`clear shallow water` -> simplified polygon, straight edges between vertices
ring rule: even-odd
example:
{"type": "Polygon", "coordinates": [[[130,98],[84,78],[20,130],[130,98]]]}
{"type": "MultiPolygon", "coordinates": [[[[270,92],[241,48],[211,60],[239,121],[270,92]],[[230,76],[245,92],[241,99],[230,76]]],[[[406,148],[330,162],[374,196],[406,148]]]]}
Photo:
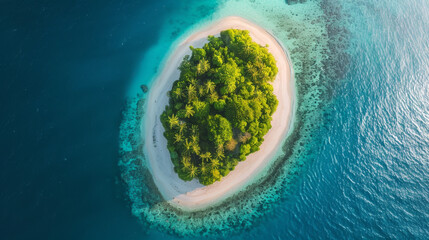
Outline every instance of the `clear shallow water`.
{"type": "MultiPolygon", "coordinates": [[[[366,238],[427,239],[429,222],[429,83],[429,36],[425,29],[429,29],[429,4],[425,1],[348,1],[344,0],[286,6],[282,0],[261,4],[256,1],[237,1],[217,4],[161,2],[153,3],[130,2],[122,3],[97,2],[68,5],[63,3],[26,5],[5,2],[0,19],[2,35],[6,41],[1,61],[2,81],[1,108],[4,116],[0,122],[2,137],[2,171],[1,176],[2,234],[8,239],[49,238],[90,239],[94,238],[117,239],[176,239],[176,235],[167,235],[157,220],[166,218],[141,219],[141,225],[131,213],[133,206],[135,216],[140,214],[124,192],[129,188],[120,184],[117,162],[118,142],[123,140],[119,132],[122,111],[129,112],[124,100],[135,95],[140,84],[149,83],[157,65],[167,54],[166,48],[179,38],[181,33],[193,30],[192,24],[234,14],[254,20],[274,33],[290,51],[299,93],[296,131],[286,143],[284,158],[277,161],[280,170],[267,172],[271,175],[237,200],[236,206],[248,206],[247,214],[239,214],[241,209],[223,209],[225,213],[203,218],[226,228],[221,230],[234,239],[335,238],[366,238]],[[224,216],[232,218],[233,224],[222,224],[224,216]],[[157,224],[162,230],[147,228],[157,224]]],[[[174,221],[176,227],[187,226],[174,221]]],[[[187,231],[180,228],[175,234],[187,231]]]]}

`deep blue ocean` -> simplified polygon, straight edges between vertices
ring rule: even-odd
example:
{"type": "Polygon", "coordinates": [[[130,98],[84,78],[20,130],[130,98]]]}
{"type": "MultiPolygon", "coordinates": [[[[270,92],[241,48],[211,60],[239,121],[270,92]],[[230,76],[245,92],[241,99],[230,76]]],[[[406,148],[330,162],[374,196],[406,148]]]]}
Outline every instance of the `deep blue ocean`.
{"type": "Polygon", "coordinates": [[[425,0],[310,0],[290,5],[281,0],[261,1],[253,0],[221,1],[197,0],[175,1],[170,0],[148,1],[22,1],[0,0],[0,112],[0,164],[0,239],[177,239],[182,237],[194,239],[206,238],[255,239],[429,239],[429,2],[425,0]],[[131,100],[145,98],[140,89],[141,83],[150,86],[165,58],[178,41],[204,24],[228,15],[239,15],[258,23],[276,36],[290,52],[295,74],[297,93],[297,110],[294,130],[285,143],[283,157],[276,161],[276,168],[268,171],[269,176],[214,214],[198,217],[203,222],[210,217],[223,224],[190,236],[186,223],[175,223],[167,226],[186,226],[181,229],[168,229],[161,218],[149,218],[154,208],[139,210],[130,190],[130,178],[117,163],[123,157],[121,127],[126,122],[131,100]],[[254,202],[248,216],[241,215],[237,206],[234,223],[229,223],[233,204],[254,202]]]}

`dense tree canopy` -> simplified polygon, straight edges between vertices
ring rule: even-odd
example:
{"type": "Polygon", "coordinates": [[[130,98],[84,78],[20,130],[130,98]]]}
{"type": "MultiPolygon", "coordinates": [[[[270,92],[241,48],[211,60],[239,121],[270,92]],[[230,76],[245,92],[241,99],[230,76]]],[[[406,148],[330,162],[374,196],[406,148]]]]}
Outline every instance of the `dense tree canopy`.
{"type": "Polygon", "coordinates": [[[191,180],[197,177],[202,184],[207,185],[219,180],[233,170],[239,161],[245,160],[247,155],[258,150],[264,139],[265,135],[271,127],[271,117],[276,109],[278,102],[270,83],[274,80],[278,70],[274,58],[267,49],[253,42],[248,31],[231,29],[221,32],[220,37],[208,36],[208,42],[201,48],[190,47],[193,54],[185,56],[179,68],[181,72],[179,80],[175,81],[169,95],[169,104],[161,116],[161,121],[165,129],[164,135],[168,141],[168,148],[175,170],[182,180],[191,180]]]}

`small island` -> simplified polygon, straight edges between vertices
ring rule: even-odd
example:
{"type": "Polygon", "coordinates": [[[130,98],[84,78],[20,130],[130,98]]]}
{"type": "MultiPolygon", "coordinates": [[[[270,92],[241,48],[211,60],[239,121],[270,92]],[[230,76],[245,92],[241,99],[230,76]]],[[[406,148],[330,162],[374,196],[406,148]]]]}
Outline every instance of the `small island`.
{"type": "Polygon", "coordinates": [[[244,161],[249,154],[258,151],[265,135],[271,127],[272,116],[279,102],[273,92],[272,83],[278,71],[274,57],[268,52],[267,48],[253,42],[247,30],[229,29],[221,32],[219,37],[208,36],[208,42],[201,48],[190,47],[192,54],[184,57],[180,65],[180,78],[173,83],[173,87],[169,92],[169,103],[161,116],[161,121],[165,130],[164,135],[168,142],[168,148],[175,171],[181,179],[187,181],[197,178],[203,185],[209,185],[219,180],[233,170],[239,161],[244,161]]]}
{"type": "Polygon", "coordinates": [[[250,184],[258,180],[279,152],[291,126],[293,111],[294,89],[292,66],[285,50],[274,36],[261,27],[240,17],[231,16],[222,19],[193,32],[174,46],[165,62],[163,62],[159,73],[147,92],[146,111],[141,123],[144,156],[155,185],[164,199],[170,204],[185,211],[197,211],[219,204],[224,200],[240,191],[250,184]]]}

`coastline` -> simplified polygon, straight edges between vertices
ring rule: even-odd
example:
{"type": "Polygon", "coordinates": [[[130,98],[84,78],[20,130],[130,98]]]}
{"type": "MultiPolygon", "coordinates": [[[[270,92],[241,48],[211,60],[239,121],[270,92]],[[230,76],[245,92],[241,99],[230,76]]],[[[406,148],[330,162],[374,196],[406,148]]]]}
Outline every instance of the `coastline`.
{"type": "Polygon", "coordinates": [[[178,46],[168,58],[161,72],[157,77],[149,92],[147,103],[147,111],[141,123],[143,141],[145,142],[144,149],[152,176],[157,187],[164,198],[171,204],[184,210],[200,210],[218,203],[237,192],[254,180],[273,158],[279,149],[288,132],[293,112],[293,103],[294,95],[292,70],[286,52],[276,39],[264,29],[240,17],[227,17],[193,34],[182,42],[178,46]],[[266,135],[263,143],[258,151],[249,155],[245,161],[239,163],[236,168],[220,181],[208,186],[201,185],[196,179],[186,182],[180,179],[174,171],[166,145],[167,141],[163,135],[164,130],[160,121],[160,116],[168,102],[167,92],[171,89],[173,82],[179,78],[180,72],[177,68],[185,55],[190,54],[189,46],[202,47],[207,41],[207,35],[219,36],[220,31],[231,28],[250,30],[250,35],[255,42],[264,46],[268,44],[269,52],[275,57],[279,71],[273,85],[275,94],[280,102],[272,118],[272,127],[266,135]]]}

